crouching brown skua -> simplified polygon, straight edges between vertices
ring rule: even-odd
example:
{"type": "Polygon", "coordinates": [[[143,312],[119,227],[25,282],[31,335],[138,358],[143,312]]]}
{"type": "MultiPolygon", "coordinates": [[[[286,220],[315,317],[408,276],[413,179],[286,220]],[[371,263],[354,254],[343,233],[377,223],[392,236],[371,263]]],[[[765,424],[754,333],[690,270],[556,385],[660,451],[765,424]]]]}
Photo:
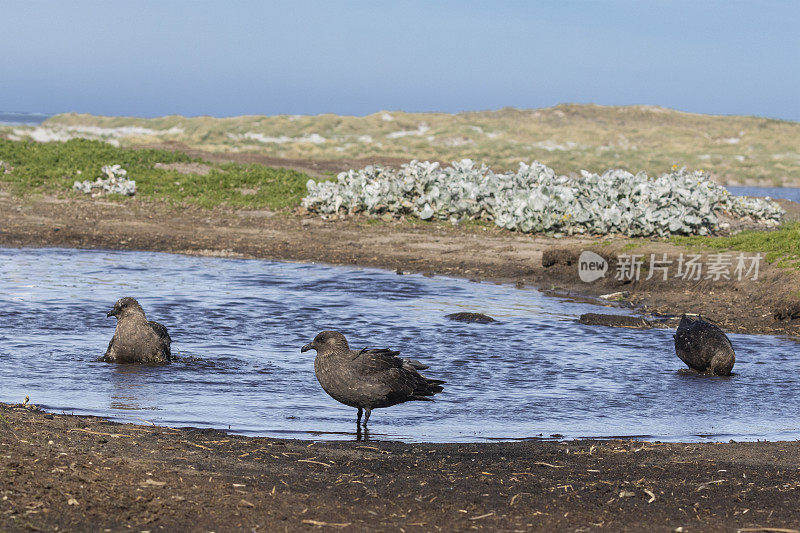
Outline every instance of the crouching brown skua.
{"type": "Polygon", "coordinates": [[[134,298],[126,297],[117,301],[112,310],[107,313],[108,317],[114,316],[118,319],[115,331],[102,360],[107,362],[122,363],[162,364],[171,361],[171,339],[166,327],[157,322],[147,320],[144,310],[134,298]]]}

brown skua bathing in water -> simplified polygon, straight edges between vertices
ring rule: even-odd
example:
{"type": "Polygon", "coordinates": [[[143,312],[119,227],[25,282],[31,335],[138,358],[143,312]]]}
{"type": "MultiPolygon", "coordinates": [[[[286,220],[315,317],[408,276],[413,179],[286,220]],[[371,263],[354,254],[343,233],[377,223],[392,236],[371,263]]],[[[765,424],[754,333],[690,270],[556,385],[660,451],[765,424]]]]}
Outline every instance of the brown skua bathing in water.
{"type": "Polygon", "coordinates": [[[335,331],[323,331],[317,335],[313,341],[301,348],[301,353],[315,348],[317,353],[314,363],[315,374],[322,388],[333,398],[341,403],[358,409],[357,424],[360,425],[363,410],[365,415],[363,424],[366,428],[372,409],[387,407],[408,401],[433,401],[432,396],[443,390],[444,381],[426,378],[417,372],[429,367],[417,361],[398,357],[399,352],[386,349],[373,349],[351,350],[343,334],[335,331]]]}
{"type": "Polygon", "coordinates": [[[735,362],[735,354],[731,342],[721,329],[700,317],[693,319],[683,315],[674,337],[676,353],[680,359],[692,369],[700,372],[718,375],[730,375],[735,362]]]}
{"type": "Polygon", "coordinates": [[[107,313],[107,317],[114,316],[118,319],[114,335],[109,343],[107,350],[103,358],[105,362],[154,364],[167,363],[172,359],[170,346],[171,339],[165,326],[153,321],[148,321],[142,307],[134,298],[126,297],[117,301],[112,310],[107,313]]]}

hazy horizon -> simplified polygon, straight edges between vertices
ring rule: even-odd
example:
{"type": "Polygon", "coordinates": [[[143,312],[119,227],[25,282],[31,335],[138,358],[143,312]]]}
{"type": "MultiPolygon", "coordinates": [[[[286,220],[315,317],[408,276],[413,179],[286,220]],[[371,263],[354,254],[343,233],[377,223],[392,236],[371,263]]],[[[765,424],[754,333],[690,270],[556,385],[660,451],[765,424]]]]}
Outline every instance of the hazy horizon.
{"type": "Polygon", "coordinates": [[[570,102],[609,106],[648,105],[708,115],[745,115],[800,122],[800,35],[795,26],[800,17],[800,3],[779,0],[694,3],[686,0],[641,3],[630,0],[543,2],[428,2],[417,0],[379,4],[361,1],[331,3],[313,0],[298,3],[239,1],[225,4],[186,1],[110,3],[92,0],[67,3],[45,0],[36,2],[1,2],[7,20],[13,20],[0,35],[4,88],[0,103],[4,111],[54,114],[71,112],[113,116],[156,117],[170,115],[227,117],[246,115],[367,115],[382,111],[458,113],[506,108],[537,109],[570,102]]]}
{"type": "Polygon", "coordinates": [[[183,115],[174,113],[170,114],[146,116],[138,115],[106,115],[68,111],[53,113],[46,113],[34,111],[7,111],[0,110],[0,123],[7,123],[4,119],[6,115],[15,115],[35,117],[43,117],[42,121],[57,115],[68,114],[86,114],[101,117],[154,119],[175,116],[190,118],[210,117],[222,119],[249,116],[307,116],[311,117],[316,116],[332,115],[344,117],[364,117],[380,113],[405,113],[412,114],[421,113],[444,114],[479,113],[484,112],[488,113],[501,111],[505,109],[512,109],[520,111],[532,111],[552,108],[564,105],[593,106],[606,107],[656,107],[670,111],[692,114],[723,117],[735,117],[739,116],[761,118],[786,122],[800,122],[799,120],[784,119],[759,115],[747,115],[698,113],[648,104],[611,105],[577,102],[563,102],[553,106],[530,108],[507,106],[500,108],[467,110],[450,113],[442,111],[408,111],[400,109],[382,109],[360,115],[350,115],[334,113],[278,113],[273,115],[259,114],[229,115],[211,115],[207,114],[183,115]]]}

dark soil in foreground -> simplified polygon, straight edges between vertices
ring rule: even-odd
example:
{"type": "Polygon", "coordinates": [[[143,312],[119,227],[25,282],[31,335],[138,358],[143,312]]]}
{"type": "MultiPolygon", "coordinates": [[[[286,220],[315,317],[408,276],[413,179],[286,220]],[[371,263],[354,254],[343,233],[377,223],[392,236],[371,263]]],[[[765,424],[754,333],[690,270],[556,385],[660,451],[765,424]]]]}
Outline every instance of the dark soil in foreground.
{"type": "Polygon", "coordinates": [[[411,444],[365,441],[319,442],[239,437],[217,431],[114,424],[97,418],[54,414],[0,404],[0,531],[34,530],[233,531],[357,530],[426,531],[480,530],[501,531],[676,531],[735,531],[740,528],[796,528],[800,523],[800,443],[665,444],[624,441],[537,442],[466,444],[411,444]]]}

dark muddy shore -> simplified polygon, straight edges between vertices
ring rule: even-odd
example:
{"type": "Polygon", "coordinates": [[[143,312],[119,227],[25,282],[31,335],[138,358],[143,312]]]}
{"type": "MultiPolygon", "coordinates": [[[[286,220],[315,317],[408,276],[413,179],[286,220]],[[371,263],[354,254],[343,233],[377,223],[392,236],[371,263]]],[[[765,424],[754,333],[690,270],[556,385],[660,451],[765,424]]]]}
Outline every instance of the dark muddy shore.
{"type": "Polygon", "coordinates": [[[667,444],[627,441],[524,442],[469,444],[410,444],[372,441],[322,442],[241,437],[217,431],[118,424],[96,418],[49,413],[0,404],[0,531],[286,531],[309,530],[378,531],[443,531],[466,530],[515,531],[717,531],[793,529],[800,525],[800,443],[667,444]]]}

